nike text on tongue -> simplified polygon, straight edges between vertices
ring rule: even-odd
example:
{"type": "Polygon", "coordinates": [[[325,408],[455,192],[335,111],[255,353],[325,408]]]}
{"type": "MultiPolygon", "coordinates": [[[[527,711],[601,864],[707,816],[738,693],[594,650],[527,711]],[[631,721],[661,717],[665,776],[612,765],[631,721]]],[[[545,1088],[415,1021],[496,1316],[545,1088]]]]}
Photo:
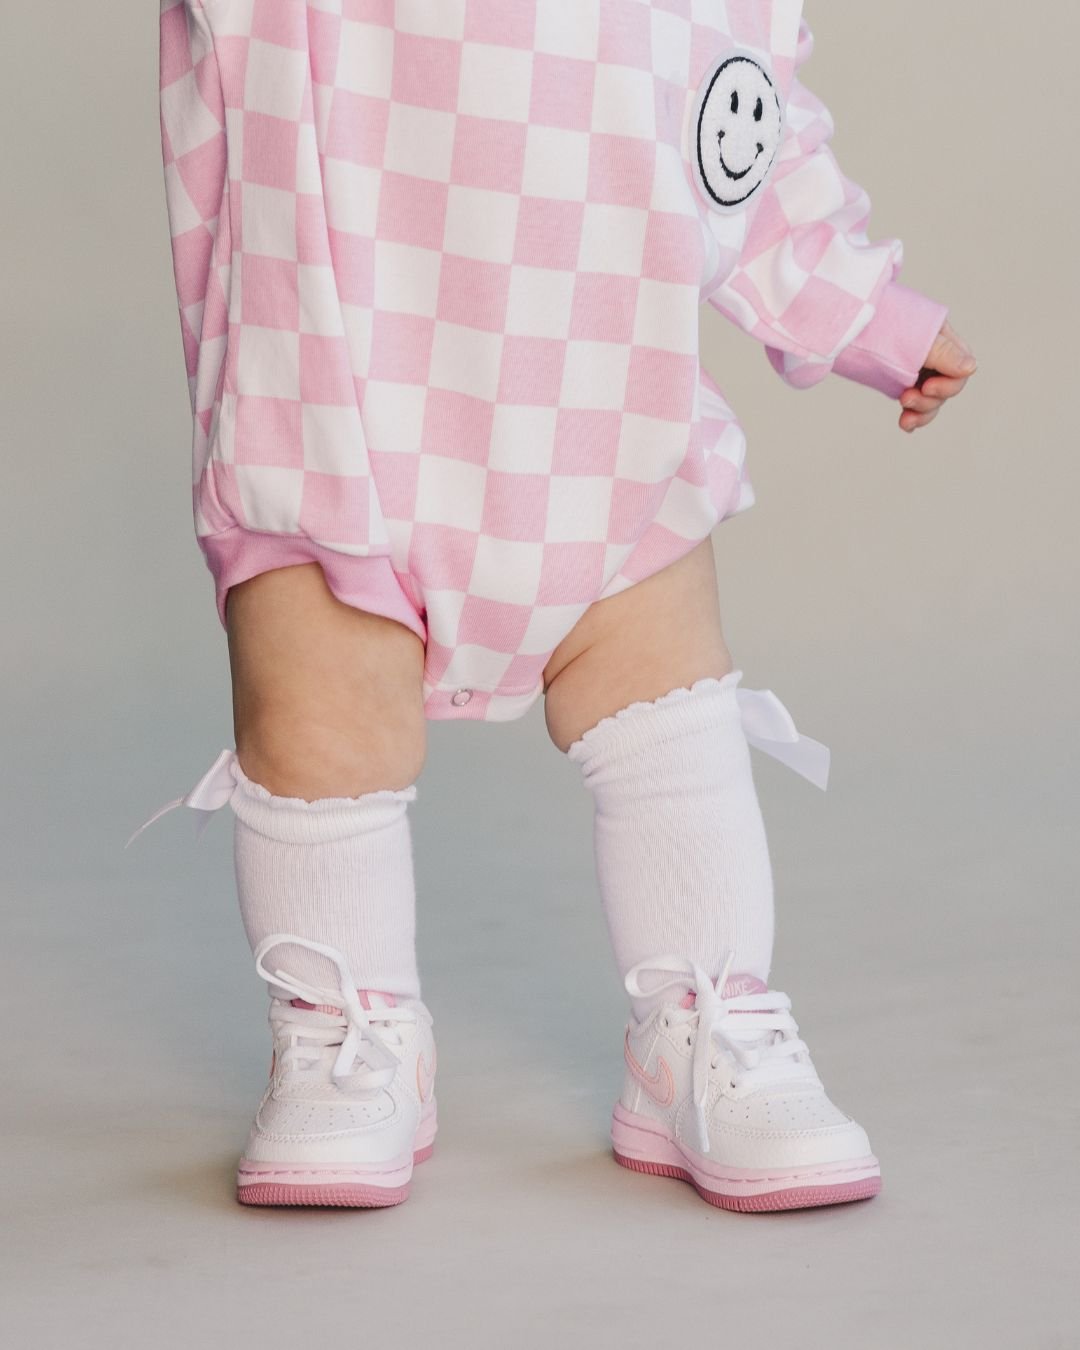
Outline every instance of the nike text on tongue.
{"type": "MultiPolygon", "coordinates": [[[[722,997],[729,999],[768,992],[768,986],[758,978],[748,974],[737,974],[728,978],[724,985],[722,997]]],[[[680,1006],[689,1010],[695,1006],[695,992],[692,988],[681,1001],[680,1006]]]]}
{"type": "Polygon", "coordinates": [[[734,998],[764,993],[768,992],[768,986],[758,978],[748,974],[737,974],[729,977],[723,987],[722,998],[734,998]]]}

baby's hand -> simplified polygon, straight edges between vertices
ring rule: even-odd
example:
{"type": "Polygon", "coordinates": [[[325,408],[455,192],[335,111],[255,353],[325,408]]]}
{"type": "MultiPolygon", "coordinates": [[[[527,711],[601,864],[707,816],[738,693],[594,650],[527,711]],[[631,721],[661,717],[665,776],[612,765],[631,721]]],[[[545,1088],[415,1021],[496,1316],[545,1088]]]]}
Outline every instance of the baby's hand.
{"type": "Polygon", "coordinates": [[[934,343],[919,374],[918,385],[904,391],[899,398],[904,410],[899,419],[900,429],[911,432],[933,420],[946,400],[958,395],[976,369],[975,357],[964,341],[946,321],[934,343]]]}

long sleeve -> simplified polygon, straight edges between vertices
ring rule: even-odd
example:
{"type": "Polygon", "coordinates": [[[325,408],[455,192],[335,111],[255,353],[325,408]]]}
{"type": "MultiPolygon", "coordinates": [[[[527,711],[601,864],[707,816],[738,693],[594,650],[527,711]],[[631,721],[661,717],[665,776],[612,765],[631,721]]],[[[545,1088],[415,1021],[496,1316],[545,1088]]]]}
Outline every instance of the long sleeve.
{"type": "Polygon", "coordinates": [[[732,267],[723,267],[725,239],[730,244],[731,218],[711,212],[711,225],[717,237],[720,281],[703,289],[703,298],[763,344],[774,368],[792,388],[808,388],[833,372],[894,397],[913,384],[949,310],[898,281],[904,247],[898,238],[871,242],[866,232],[871,203],[865,190],[845,176],[829,144],[835,126],[829,110],[797,77],[813,48],[813,36],[805,20],[800,18],[792,78],[786,101],[783,133],[771,176],[754,208],[747,233],[732,267]]]}

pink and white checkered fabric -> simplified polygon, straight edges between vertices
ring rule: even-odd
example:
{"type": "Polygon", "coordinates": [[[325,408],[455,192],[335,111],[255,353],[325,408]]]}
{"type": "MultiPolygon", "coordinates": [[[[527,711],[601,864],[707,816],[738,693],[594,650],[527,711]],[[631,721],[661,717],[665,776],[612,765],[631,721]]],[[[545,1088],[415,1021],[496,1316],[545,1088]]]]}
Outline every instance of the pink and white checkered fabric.
{"type": "Polygon", "coordinates": [[[795,78],[813,42],[797,0],[225,0],[162,0],[160,85],[166,198],[194,418],[193,505],[196,534],[214,578],[222,623],[228,586],[273,567],[316,559],[339,599],[408,624],[426,642],[425,707],[428,716],[510,719],[538,698],[545,661],[588,606],[669,565],[752,500],[739,421],[698,360],[698,309],[705,299],[763,343],[782,378],[802,388],[833,370],[894,395],[913,382],[946,310],[898,283],[901,243],[866,239],[867,196],[843,176],[829,148],[830,114],[795,78]],[[717,210],[693,178],[694,108],[708,71],[729,52],[749,53],[767,74],[784,109],[784,132],[767,178],[741,210],[717,210]]]}

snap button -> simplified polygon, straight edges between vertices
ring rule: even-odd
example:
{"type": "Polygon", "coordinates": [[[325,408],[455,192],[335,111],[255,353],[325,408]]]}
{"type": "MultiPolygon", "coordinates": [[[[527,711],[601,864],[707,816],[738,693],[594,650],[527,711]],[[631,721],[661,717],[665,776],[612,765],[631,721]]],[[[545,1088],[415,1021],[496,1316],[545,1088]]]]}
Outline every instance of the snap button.
{"type": "Polygon", "coordinates": [[[459,689],[451,696],[451,703],[456,706],[463,706],[471,700],[472,692],[470,689],[459,689]]]}

